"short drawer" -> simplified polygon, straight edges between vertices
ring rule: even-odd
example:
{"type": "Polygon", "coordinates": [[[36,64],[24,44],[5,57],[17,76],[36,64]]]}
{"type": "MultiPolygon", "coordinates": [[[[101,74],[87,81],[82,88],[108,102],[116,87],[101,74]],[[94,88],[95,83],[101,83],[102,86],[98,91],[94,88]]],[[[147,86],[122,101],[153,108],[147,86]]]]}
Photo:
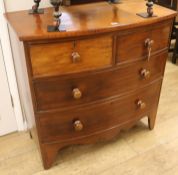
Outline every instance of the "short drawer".
{"type": "Polygon", "coordinates": [[[80,40],[64,42],[42,44],[30,45],[30,56],[32,68],[32,72],[34,77],[39,77],[52,76],[72,73],[92,70],[105,68],[111,66],[113,61],[113,56],[112,52],[113,42],[112,36],[108,36],[104,37],[100,37],[89,39],[80,40]]]}
{"type": "Polygon", "coordinates": [[[125,62],[133,61],[137,59],[148,59],[149,51],[151,55],[152,54],[155,54],[153,53],[158,52],[168,48],[170,31],[171,31],[170,23],[164,23],[162,24],[146,28],[141,28],[134,31],[133,30],[119,35],[117,39],[117,47],[116,60],[117,64],[119,64],[125,62]]]}
{"type": "Polygon", "coordinates": [[[81,137],[86,137],[90,135],[94,135],[96,133],[111,129],[111,128],[119,126],[133,120],[149,115],[150,110],[155,109],[158,103],[161,84],[161,81],[157,81],[157,82],[153,84],[142,89],[140,89],[135,92],[130,93],[128,96],[110,101],[106,101],[106,102],[82,108],[78,108],[59,112],[38,114],[39,120],[41,137],[43,142],[61,141],[80,138],[81,137]]]}
{"type": "Polygon", "coordinates": [[[73,75],[48,79],[43,79],[37,80],[33,83],[37,107],[37,111],[44,111],[48,110],[61,108],[66,107],[72,107],[83,104],[93,102],[114,96],[119,96],[130,91],[141,87],[152,82],[153,81],[162,77],[165,65],[165,62],[167,57],[167,53],[163,53],[153,57],[148,61],[143,60],[130,64],[126,66],[120,66],[114,69],[106,71],[84,75],[73,75]]]}

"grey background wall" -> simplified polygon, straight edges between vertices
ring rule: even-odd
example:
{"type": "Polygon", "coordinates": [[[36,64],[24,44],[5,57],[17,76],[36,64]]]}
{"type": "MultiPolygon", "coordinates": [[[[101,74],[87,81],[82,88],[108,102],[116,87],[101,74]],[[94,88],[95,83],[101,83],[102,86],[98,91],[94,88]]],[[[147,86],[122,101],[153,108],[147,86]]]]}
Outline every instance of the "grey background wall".
{"type": "MultiPolygon", "coordinates": [[[[4,0],[5,5],[6,9],[8,12],[12,11],[25,10],[30,9],[34,3],[34,1],[32,0],[4,0]]],[[[47,7],[51,6],[49,1],[51,0],[41,0],[40,6],[43,7],[47,7]]]]}

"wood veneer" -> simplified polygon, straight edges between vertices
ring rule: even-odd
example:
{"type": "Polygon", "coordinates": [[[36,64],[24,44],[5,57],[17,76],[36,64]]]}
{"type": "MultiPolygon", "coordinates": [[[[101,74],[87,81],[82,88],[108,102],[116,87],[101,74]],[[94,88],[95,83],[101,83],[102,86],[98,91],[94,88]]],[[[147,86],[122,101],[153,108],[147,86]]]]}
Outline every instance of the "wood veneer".
{"type": "Polygon", "coordinates": [[[167,19],[171,19],[175,17],[175,12],[169,9],[165,10],[162,6],[154,5],[154,10],[158,17],[157,18],[145,19],[141,18],[135,14],[146,10],[145,1],[136,0],[130,1],[130,0],[120,4],[109,4],[106,2],[86,4],[87,5],[78,5],[67,7],[62,8],[63,15],[61,18],[62,24],[66,25],[67,33],[65,32],[55,33],[57,32],[47,32],[47,27],[49,24],[53,24],[53,18],[51,17],[53,10],[52,8],[45,9],[45,13],[42,15],[28,15],[27,11],[15,12],[6,13],[6,17],[16,32],[16,33],[20,40],[25,41],[44,40],[44,39],[48,40],[53,39],[66,38],[64,39],[75,37],[88,36],[105,33],[110,32],[119,32],[119,31],[138,27],[145,26],[149,27],[149,25],[160,22],[167,19]]]}
{"type": "Polygon", "coordinates": [[[136,59],[144,57],[148,54],[147,48],[145,44],[146,40],[149,39],[153,40],[153,42],[152,53],[163,50],[163,49],[167,48],[169,41],[169,37],[171,29],[171,24],[169,20],[168,23],[161,23],[154,26],[149,27],[145,28],[140,28],[139,30],[131,31],[122,35],[120,34],[117,41],[117,57],[116,59],[118,63],[126,61],[126,62],[131,61],[134,59],[136,59]]]}
{"type": "Polygon", "coordinates": [[[159,79],[163,75],[164,69],[165,64],[167,56],[167,52],[163,52],[159,55],[154,55],[148,63],[145,57],[137,62],[113,69],[95,73],[90,73],[77,75],[75,74],[65,77],[58,77],[47,79],[34,80],[34,89],[37,105],[37,111],[42,111],[54,109],[60,109],[64,107],[72,107],[95,101],[102,100],[106,98],[109,98],[113,96],[119,96],[132,90],[142,87],[147,84],[153,81],[159,79]],[[78,88],[82,92],[82,97],[78,100],[74,99],[72,92],[74,88],[78,88]],[[150,72],[150,76],[148,79],[141,74],[141,72],[144,68],[150,72]]]}
{"type": "Polygon", "coordinates": [[[31,45],[30,48],[30,55],[33,73],[33,77],[46,76],[50,76],[66,74],[96,69],[112,66],[113,62],[112,50],[113,46],[113,41],[112,36],[108,36],[104,37],[98,37],[93,39],[81,40],[76,40],[59,43],[59,42],[49,44],[45,44],[31,45]],[[78,60],[74,60],[73,53],[77,53],[79,56],[78,60]],[[102,51],[102,57],[100,56],[102,51]]]}
{"type": "Polygon", "coordinates": [[[131,92],[125,96],[119,98],[115,98],[111,100],[80,108],[70,109],[59,112],[42,113],[38,114],[40,122],[41,134],[42,138],[42,142],[46,143],[51,142],[61,142],[76,138],[85,137],[92,134],[93,136],[97,132],[103,132],[103,130],[107,130],[118,126],[116,125],[121,125],[127,121],[130,121],[138,117],[142,116],[146,116],[149,110],[156,105],[158,100],[160,89],[161,82],[160,80],[150,86],[147,86],[134,92],[135,93],[131,92]],[[74,126],[74,121],[80,120],[83,125],[83,130],[79,132],[76,132],[74,126]],[[145,105],[143,109],[137,104],[140,99],[145,105]]]}
{"type": "Polygon", "coordinates": [[[118,5],[108,4],[107,2],[72,6],[63,8],[62,24],[66,25],[66,32],[47,32],[47,25],[51,24],[53,20],[51,8],[46,8],[44,15],[28,15],[27,11],[7,13],[6,17],[9,23],[14,59],[21,99],[21,103],[24,110],[24,115],[28,123],[29,130],[39,146],[45,170],[50,168],[54,162],[59,150],[64,147],[73,144],[88,144],[112,139],[122,130],[130,128],[139,120],[144,116],[148,116],[148,124],[150,129],[154,128],[161,87],[167,54],[170,33],[173,21],[176,14],[174,11],[157,6],[154,9],[157,17],[146,19],[141,18],[135,14],[146,10],[145,1],[135,0],[131,2],[125,1],[118,5]],[[75,57],[76,63],[70,60],[75,57]],[[145,45],[145,40],[150,43],[145,45]],[[73,49],[75,44],[76,51],[73,49]],[[81,59],[81,63],[77,61],[81,59]],[[74,51],[78,53],[73,54],[74,51]]]}

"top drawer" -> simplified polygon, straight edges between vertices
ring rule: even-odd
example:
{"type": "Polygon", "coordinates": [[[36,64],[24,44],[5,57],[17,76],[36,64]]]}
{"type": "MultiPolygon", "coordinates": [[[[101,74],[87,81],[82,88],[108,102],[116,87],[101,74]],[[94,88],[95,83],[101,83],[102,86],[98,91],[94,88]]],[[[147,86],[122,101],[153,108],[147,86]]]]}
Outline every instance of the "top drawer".
{"type": "Polygon", "coordinates": [[[119,35],[117,39],[117,50],[116,61],[119,65],[119,63],[127,62],[138,59],[146,59],[148,58],[149,50],[152,55],[155,52],[163,50],[168,48],[169,38],[171,27],[170,22],[166,22],[166,23],[146,28],[140,28],[134,31],[128,31],[119,35]]]}
{"type": "Polygon", "coordinates": [[[32,72],[34,77],[52,76],[72,73],[84,71],[102,68],[104,68],[112,65],[112,47],[113,43],[112,36],[107,36],[105,37],[101,37],[90,39],[81,40],[73,41],[43,44],[31,45],[30,48],[30,55],[32,67],[32,72]]]}

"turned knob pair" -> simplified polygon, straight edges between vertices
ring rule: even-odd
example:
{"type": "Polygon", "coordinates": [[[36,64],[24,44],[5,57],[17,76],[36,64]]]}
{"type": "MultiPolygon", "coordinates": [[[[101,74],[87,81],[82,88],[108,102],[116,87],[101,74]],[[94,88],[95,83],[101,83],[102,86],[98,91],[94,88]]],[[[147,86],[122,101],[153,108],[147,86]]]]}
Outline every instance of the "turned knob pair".
{"type": "MultiPolygon", "coordinates": [[[[79,120],[77,120],[73,122],[73,126],[75,131],[82,131],[84,127],[83,123],[79,120]]],[[[142,110],[143,109],[147,108],[146,107],[146,103],[141,100],[138,100],[136,103],[137,107],[142,110]]]]}

